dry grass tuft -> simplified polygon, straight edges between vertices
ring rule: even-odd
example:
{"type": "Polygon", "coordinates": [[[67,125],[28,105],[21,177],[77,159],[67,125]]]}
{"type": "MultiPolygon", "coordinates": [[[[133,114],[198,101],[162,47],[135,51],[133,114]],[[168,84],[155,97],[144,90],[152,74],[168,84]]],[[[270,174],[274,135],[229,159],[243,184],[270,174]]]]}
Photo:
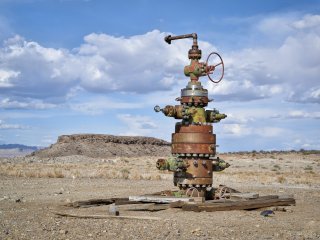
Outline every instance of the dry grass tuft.
{"type": "Polygon", "coordinates": [[[278,176],[277,181],[277,182],[281,183],[281,184],[286,182],[286,178],[283,176],[278,176]]]}

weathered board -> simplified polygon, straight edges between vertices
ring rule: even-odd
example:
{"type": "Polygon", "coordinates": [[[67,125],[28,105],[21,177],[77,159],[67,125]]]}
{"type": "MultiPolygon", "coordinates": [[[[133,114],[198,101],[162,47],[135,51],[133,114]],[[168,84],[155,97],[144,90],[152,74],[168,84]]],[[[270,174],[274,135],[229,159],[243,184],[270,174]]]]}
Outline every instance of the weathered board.
{"type": "Polygon", "coordinates": [[[129,201],[143,202],[152,203],[170,203],[179,201],[184,202],[193,202],[194,200],[193,198],[181,197],[177,197],[159,196],[153,196],[143,195],[141,196],[129,196],[129,201]]]}
{"type": "Polygon", "coordinates": [[[129,198],[107,198],[105,199],[91,199],[80,201],[76,201],[69,203],[68,203],[64,205],[68,207],[81,208],[85,208],[103,205],[107,205],[115,203],[117,205],[132,204],[141,203],[139,202],[129,201],[129,198]]]}
{"type": "Polygon", "coordinates": [[[213,203],[191,204],[183,204],[182,206],[182,210],[199,212],[204,211],[208,212],[219,211],[242,210],[248,210],[261,208],[273,206],[283,206],[294,205],[295,203],[295,199],[293,198],[284,198],[266,199],[262,198],[262,199],[257,198],[259,199],[246,200],[236,201],[230,201],[218,203],[213,203]]]}
{"type": "Polygon", "coordinates": [[[106,219],[110,218],[117,219],[125,219],[144,220],[160,220],[162,219],[158,217],[146,216],[131,216],[123,215],[119,216],[105,215],[80,215],[68,213],[62,212],[60,212],[50,211],[54,214],[61,217],[81,218],[85,218],[100,219],[106,219]]]}

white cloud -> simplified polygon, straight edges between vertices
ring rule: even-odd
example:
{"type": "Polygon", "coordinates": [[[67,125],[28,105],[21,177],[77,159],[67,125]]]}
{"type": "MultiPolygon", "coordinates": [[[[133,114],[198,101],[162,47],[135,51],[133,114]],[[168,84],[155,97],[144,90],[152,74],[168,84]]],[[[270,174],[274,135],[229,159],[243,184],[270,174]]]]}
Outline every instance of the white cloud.
{"type": "Polygon", "coordinates": [[[43,102],[42,100],[34,99],[23,99],[23,101],[12,100],[9,98],[5,98],[0,100],[0,108],[5,109],[40,109],[38,110],[46,109],[50,109],[55,108],[58,106],[56,104],[48,103],[43,102]]]}
{"type": "Polygon", "coordinates": [[[315,15],[307,14],[300,20],[298,20],[292,23],[292,26],[298,29],[303,29],[312,28],[316,27],[314,28],[320,29],[320,15],[315,15]]]}
{"type": "Polygon", "coordinates": [[[290,111],[286,117],[289,118],[309,118],[320,119],[320,112],[307,112],[300,110],[292,110],[294,111],[290,111]]]}
{"type": "MultiPolygon", "coordinates": [[[[183,73],[183,66],[188,63],[187,51],[190,47],[191,41],[179,41],[169,46],[162,40],[166,34],[155,30],[142,35],[138,35],[127,38],[93,33],[84,37],[84,43],[78,48],[71,51],[66,49],[57,49],[45,47],[36,42],[30,42],[18,36],[6,40],[0,51],[0,93],[4,96],[14,100],[15,98],[38,99],[53,103],[64,101],[77,92],[73,89],[82,89],[93,93],[130,92],[144,93],[171,89],[177,82],[183,73]]],[[[208,51],[215,49],[211,44],[203,42],[203,48],[208,51]]]]}
{"type": "Polygon", "coordinates": [[[110,109],[131,109],[142,108],[143,104],[139,103],[125,102],[120,101],[122,100],[116,101],[106,98],[101,97],[99,98],[95,98],[88,101],[83,102],[79,103],[73,103],[69,104],[70,108],[75,111],[81,112],[85,114],[93,115],[97,115],[102,114],[105,110],[110,109]]]}
{"type": "Polygon", "coordinates": [[[20,72],[10,71],[12,70],[7,71],[3,69],[0,69],[0,88],[4,88],[11,87],[15,86],[10,82],[10,79],[15,78],[20,74],[20,72]]]}
{"type": "Polygon", "coordinates": [[[77,81],[76,76],[64,71],[63,76],[59,76],[56,70],[63,71],[67,63],[71,61],[73,57],[69,54],[68,50],[48,48],[42,46],[35,42],[28,42],[18,35],[5,41],[4,45],[0,50],[0,70],[2,71],[11,72],[10,78],[7,77],[7,82],[11,87],[4,88],[0,86],[0,92],[5,96],[12,98],[17,98],[48,99],[63,97],[68,92],[70,87],[74,85],[77,81]]]}
{"type": "Polygon", "coordinates": [[[284,33],[283,41],[278,45],[272,46],[262,46],[251,49],[245,49],[235,52],[224,54],[226,72],[225,79],[218,86],[209,85],[214,96],[218,96],[222,100],[236,101],[241,100],[245,101],[255,99],[266,98],[280,95],[287,100],[297,102],[309,102],[320,103],[319,81],[320,71],[320,60],[319,56],[320,48],[320,24],[315,24],[319,22],[320,15],[307,15],[299,19],[290,16],[278,17],[269,17],[256,24],[263,30],[264,35],[259,37],[270,39],[277,34],[277,29],[282,29],[281,32],[284,33]]]}
{"type": "Polygon", "coordinates": [[[242,114],[236,113],[229,113],[228,112],[227,117],[224,121],[223,119],[223,123],[232,124],[246,124],[255,120],[255,118],[249,115],[243,111],[243,113],[242,114]]]}
{"type": "MultiPolygon", "coordinates": [[[[145,34],[128,37],[115,37],[110,35],[93,33],[84,37],[84,43],[77,48],[70,50],[45,47],[36,42],[28,41],[19,36],[8,39],[0,50],[0,94],[10,101],[0,103],[7,108],[33,108],[40,109],[53,107],[85,92],[93,93],[132,92],[146,95],[161,91],[169,92],[181,85],[181,77],[186,79],[183,75],[183,66],[188,63],[187,52],[191,44],[190,40],[177,41],[168,46],[163,40],[166,33],[155,30],[145,34]]],[[[301,17],[289,16],[273,16],[263,19],[256,23],[256,29],[262,33],[264,38],[272,38],[276,33],[274,29],[278,26],[283,37],[280,44],[272,46],[262,46],[251,49],[239,49],[239,51],[222,53],[225,63],[226,70],[225,79],[217,85],[211,83],[205,84],[209,91],[211,96],[220,101],[247,101],[274,97],[279,96],[283,99],[296,102],[305,102],[320,103],[319,66],[320,38],[319,15],[306,15],[301,17]]],[[[94,113],[104,109],[98,99],[96,102],[74,104],[70,106],[76,109],[94,113]]],[[[199,45],[205,55],[215,49],[211,43],[200,41],[199,45]]]]}
{"type": "Polygon", "coordinates": [[[151,132],[158,128],[157,126],[151,118],[147,116],[136,115],[126,114],[119,114],[117,117],[124,123],[127,125],[126,131],[119,134],[121,135],[136,136],[145,136],[150,135],[151,132]]]}
{"type": "Polygon", "coordinates": [[[0,120],[0,130],[11,129],[23,129],[27,128],[27,127],[17,124],[8,124],[6,123],[2,120],[0,120]]]}
{"type": "Polygon", "coordinates": [[[270,138],[280,136],[286,132],[286,130],[282,128],[276,127],[251,127],[246,124],[224,124],[222,128],[223,129],[221,133],[223,135],[225,134],[234,136],[235,137],[244,137],[249,136],[253,137],[258,136],[264,138],[270,138]]]}
{"type": "Polygon", "coordinates": [[[241,81],[231,81],[226,79],[218,84],[213,84],[209,82],[206,86],[209,92],[212,97],[218,96],[220,101],[226,100],[235,101],[239,100],[240,101],[247,101],[259,99],[268,98],[272,96],[277,95],[283,92],[283,87],[279,84],[273,84],[269,85],[267,84],[261,85],[257,85],[252,81],[244,79],[240,82],[241,81]]]}
{"type": "Polygon", "coordinates": [[[281,113],[277,113],[272,116],[272,118],[293,119],[320,119],[320,112],[318,111],[308,111],[296,109],[297,110],[291,110],[285,111],[284,109],[281,113]]]}
{"type": "Polygon", "coordinates": [[[252,133],[252,129],[247,127],[243,124],[224,124],[222,134],[228,134],[232,135],[236,137],[246,136],[251,134],[252,133]]]}

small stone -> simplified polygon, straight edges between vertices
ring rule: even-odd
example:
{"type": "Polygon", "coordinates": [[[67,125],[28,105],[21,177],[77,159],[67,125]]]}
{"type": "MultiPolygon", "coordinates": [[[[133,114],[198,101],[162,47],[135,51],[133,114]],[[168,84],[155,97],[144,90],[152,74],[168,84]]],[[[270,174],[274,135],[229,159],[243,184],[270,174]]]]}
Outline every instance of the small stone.
{"type": "Polygon", "coordinates": [[[67,234],[69,232],[66,230],[60,230],[59,233],[62,234],[67,234]]]}
{"type": "Polygon", "coordinates": [[[0,201],[6,200],[10,198],[7,196],[2,196],[4,197],[0,198],[0,201]]]}
{"type": "Polygon", "coordinates": [[[194,229],[190,232],[192,233],[196,233],[200,231],[202,229],[199,228],[195,228],[197,229],[194,229]]]}

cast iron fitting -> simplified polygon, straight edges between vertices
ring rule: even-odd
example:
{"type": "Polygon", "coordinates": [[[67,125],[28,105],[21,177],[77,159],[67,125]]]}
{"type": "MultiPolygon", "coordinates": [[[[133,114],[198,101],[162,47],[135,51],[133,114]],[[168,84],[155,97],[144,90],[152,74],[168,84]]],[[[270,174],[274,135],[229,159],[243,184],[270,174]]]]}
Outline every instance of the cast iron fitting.
{"type": "Polygon", "coordinates": [[[213,160],[213,171],[222,171],[229,167],[231,165],[218,157],[217,158],[214,162],[213,160]]]}
{"type": "Polygon", "coordinates": [[[194,166],[197,167],[198,167],[198,161],[196,160],[194,160],[193,163],[194,166]]]}
{"type": "Polygon", "coordinates": [[[176,106],[168,105],[162,109],[158,106],[155,106],[154,108],[155,112],[159,112],[161,111],[164,115],[168,117],[172,117],[176,119],[183,119],[186,114],[183,112],[184,106],[180,105],[174,105],[176,106]]]}
{"type": "Polygon", "coordinates": [[[159,112],[163,110],[159,107],[161,106],[156,105],[154,108],[155,113],[156,112],[159,112]]]}
{"type": "Polygon", "coordinates": [[[167,166],[166,161],[165,159],[158,159],[156,163],[156,168],[160,170],[167,170],[167,166]]]}
{"type": "Polygon", "coordinates": [[[164,38],[165,42],[168,42],[166,43],[171,44],[171,41],[174,40],[182,39],[187,38],[193,38],[193,45],[197,46],[198,45],[197,40],[197,34],[195,33],[191,33],[193,34],[188,34],[173,36],[169,35],[164,38]]]}
{"type": "Polygon", "coordinates": [[[166,170],[174,172],[180,172],[185,170],[188,166],[183,160],[178,159],[174,157],[170,157],[167,159],[158,159],[156,163],[156,165],[157,169],[162,170],[166,170]]]}
{"type": "Polygon", "coordinates": [[[219,111],[215,109],[211,110],[206,110],[206,120],[207,122],[216,123],[220,122],[221,120],[226,118],[227,116],[228,115],[219,113],[219,111]]]}
{"type": "Polygon", "coordinates": [[[198,50],[198,46],[193,45],[191,49],[188,52],[188,58],[192,60],[200,60],[201,58],[202,52],[199,48],[198,50]]]}

